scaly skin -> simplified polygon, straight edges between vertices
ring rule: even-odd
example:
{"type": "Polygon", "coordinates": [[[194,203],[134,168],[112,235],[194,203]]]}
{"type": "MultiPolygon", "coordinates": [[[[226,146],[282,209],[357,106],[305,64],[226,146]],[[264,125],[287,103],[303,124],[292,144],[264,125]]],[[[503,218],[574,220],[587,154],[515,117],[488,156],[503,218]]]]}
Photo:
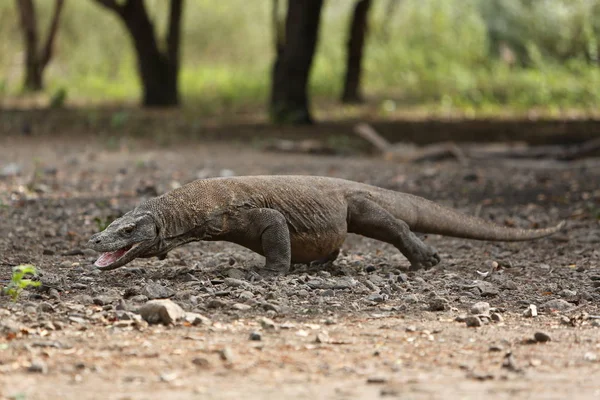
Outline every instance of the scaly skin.
{"type": "Polygon", "coordinates": [[[118,268],[139,257],[164,257],[171,249],[192,241],[229,241],[246,247],[266,257],[265,270],[277,273],[287,273],[291,263],[334,260],[348,232],[362,235],[392,244],[411,261],[412,269],[429,268],[439,263],[440,259],[435,249],[421,241],[413,232],[429,233],[462,238],[498,241],[520,241],[545,237],[558,231],[564,223],[551,228],[531,230],[502,227],[478,218],[463,214],[420,197],[341,179],[312,176],[247,176],[243,177],[202,179],[145,202],[112,223],[103,231],[92,236],[88,246],[100,252],[108,252],[95,263],[100,269],[107,270],[118,268]]]}

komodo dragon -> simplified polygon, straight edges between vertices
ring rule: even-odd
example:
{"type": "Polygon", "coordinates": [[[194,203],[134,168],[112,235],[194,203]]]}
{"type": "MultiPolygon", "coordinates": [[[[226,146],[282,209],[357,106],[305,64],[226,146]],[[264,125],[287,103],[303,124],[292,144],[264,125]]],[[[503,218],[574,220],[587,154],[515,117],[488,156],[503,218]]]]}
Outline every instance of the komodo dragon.
{"type": "Polygon", "coordinates": [[[410,261],[412,270],[431,267],[441,261],[436,250],[419,239],[412,231],[481,240],[504,241],[520,241],[545,237],[558,231],[563,225],[542,229],[529,230],[498,226],[484,220],[463,214],[420,197],[341,179],[312,176],[246,176],[197,180],[160,196],[148,200],[114,221],[103,231],[92,236],[88,244],[90,248],[103,253],[94,264],[102,270],[110,270],[123,266],[136,258],[157,256],[162,259],[174,248],[193,241],[227,241],[239,244],[266,257],[265,273],[288,273],[291,263],[327,262],[336,258],[348,232],[358,234],[392,244],[410,261]]]}

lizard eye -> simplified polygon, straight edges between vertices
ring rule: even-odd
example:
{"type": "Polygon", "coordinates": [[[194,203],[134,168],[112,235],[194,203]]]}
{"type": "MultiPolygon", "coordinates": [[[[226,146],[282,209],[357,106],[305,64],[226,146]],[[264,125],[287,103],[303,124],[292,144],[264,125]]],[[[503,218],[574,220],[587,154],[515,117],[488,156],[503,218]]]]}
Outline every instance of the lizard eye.
{"type": "Polygon", "coordinates": [[[132,233],[135,227],[135,225],[128,225],[124,227],[121,230],[123,233],[128,234],[132,233]]]}

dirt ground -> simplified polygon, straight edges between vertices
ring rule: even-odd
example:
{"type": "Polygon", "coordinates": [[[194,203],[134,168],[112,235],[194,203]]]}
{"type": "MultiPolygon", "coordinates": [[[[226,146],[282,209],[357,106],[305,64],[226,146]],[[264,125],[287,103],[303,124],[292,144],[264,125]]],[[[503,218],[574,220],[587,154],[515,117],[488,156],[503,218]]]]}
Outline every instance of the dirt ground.
{"type": "Polygon", "coordinates": [[[539,161],[479,162],[465,167],[451,161],[406,166],[364,156],[323,156],[270,153],[248,144],[198,141],[161,146],[130,140],[111,142],[97,137],[39,138],[21,136],[0,138],[0,284],[7,285],[13,265],[32,264],[39,268],[41,287],[24,290],[16,302],[0,296],[0,399],[361,399],[384,398],[420,399],[533,398],[600,398],[600,162],[592,159],[563,163],[539,161]],[[258,280],[252,271],[263,258],[230,243],[191,243],[172,252],[166,260],[142,259],[118,270],[102,273],[94,268],[95,253],[84,247],[89,236],[142,200],[201,177],[252,174],[306,174],[336,176],[417,194],[506,226],[545,227],[566,219],[566,229],[550,238],[520,243],[494,243],[430,236],[426,240],[438,249],[443,263],[429,271],[408,272],[408,262],[391,246],[357,236],[349,237],[337,262],[322,268],[298,265],[288,276],[258,280]],[[168,297],[184,309],[210,318],[197,325],[186,321],[167,326],[151,325],[130,316],[152,297],[168,297]],[[537,307],[537,317],[526,314],[532,304],[537,307]]]}

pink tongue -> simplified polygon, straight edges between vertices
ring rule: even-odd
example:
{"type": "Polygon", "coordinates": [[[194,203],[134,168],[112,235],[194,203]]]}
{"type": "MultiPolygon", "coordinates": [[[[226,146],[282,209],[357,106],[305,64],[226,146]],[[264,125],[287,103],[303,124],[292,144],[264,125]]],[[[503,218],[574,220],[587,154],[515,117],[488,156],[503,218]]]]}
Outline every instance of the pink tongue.
{"type": "Polygon", "coordinates": [[[104,267],[109,265],[115,262],[116,261],[127,252],[127,248],[123,248],[113,252],[106,252],[101,254],[101,255],[94,264],[95,265],[99,267],[104,267]]]}

